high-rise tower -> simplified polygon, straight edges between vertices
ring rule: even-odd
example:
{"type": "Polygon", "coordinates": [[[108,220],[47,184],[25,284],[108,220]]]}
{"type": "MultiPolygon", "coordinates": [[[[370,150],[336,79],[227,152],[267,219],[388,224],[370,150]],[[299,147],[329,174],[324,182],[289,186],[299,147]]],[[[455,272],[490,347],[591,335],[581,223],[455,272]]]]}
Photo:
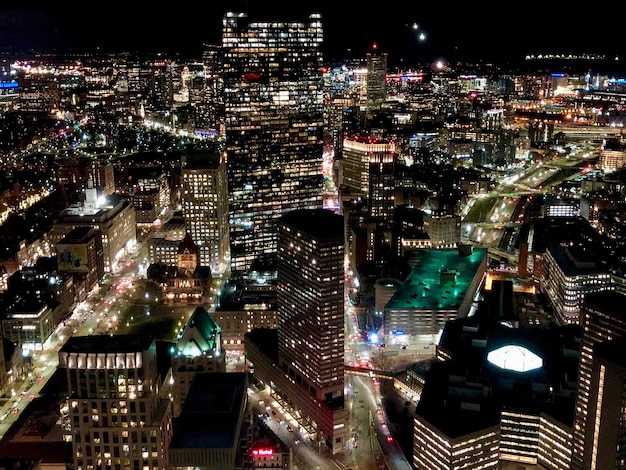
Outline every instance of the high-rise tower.
{"type": "MultiPolygon", "coordinates": [[[[319,426],[332,448],[341,443],[345,429],[339,421],[343,419],[344,355],[344,232],[343,217],[325,209],[308,210],[304,209],[290,212],[281,218],[278,227],[278,254],[277,258],[278,278],[277,293],[278,319],[278,345],[279,367],[304,386],[316,400],[339,412],[333,413],[333,423],[319,426]]],[[[313,420],[321,423],[325,421],[321,416],[312,416],[313,420]]]]}
{"type": "Polygon", "coordinates": [[[374,112],[380,110],[382,104],[386,99],[386,84],[387,64],[388,54],[379,52],[377,44],[373,44],[370,52],[367,53],[367,90],[366,94],[367,98],[367,113],[369,117],[374,112]]]}
{"type": "MultiPolygon", "coordinates": [[[[594,379],[594,345],[617,339],[626,336],[626,315],[622,306],[626,303],[626,296],[616,291],[600,291],[586,294],[581,311],[581,321],[582,335],[577,379],[578,383],[574,418],[574,434],[572,454],[572,469],[591,468],[583,466],[583,458],[588,461],[588,456],[594,452],[593,446],[585,446],[585,434],[599,427],[601,419],[612,419],[607,416],[602,417],[597,410],[603,404],[598,402],[598,395],[602,393],[603,387],[597,375],[594,379]],[[589,411],[592,405],[594,410],[589,411]],[[589,401],[593,397],[594,402],[589,401]]],[[[615,395],[619,395],[619,400],[624,394],[624,386],[619,390],[615,389],[615,395]]]]}
{"type": "Polygon", "coordinates": [[[230,204],[230,224],[231,264],[233,271],[243,272],[249,269],[253,261],[263,255],[276,255],[276,219],[295,208],[321,208],[323,182],[322,169],[323,135],[322,25],[320,14],[310,14],[307,22],[251,21],[245,13],[227,12],[224,17],[222,38],[225,116],[230,204]]]}
{"type": "Polygon", "coordinates": [[[218,152],[204,151],[198,151],[185,156],[182,167],[183,201],[183,213],[187,229],[198,248],[200,265],[209,266],[213,274],[222,273],[226,270],[229,256],[228,194],[226,164],[224,155],[218,152]]]}

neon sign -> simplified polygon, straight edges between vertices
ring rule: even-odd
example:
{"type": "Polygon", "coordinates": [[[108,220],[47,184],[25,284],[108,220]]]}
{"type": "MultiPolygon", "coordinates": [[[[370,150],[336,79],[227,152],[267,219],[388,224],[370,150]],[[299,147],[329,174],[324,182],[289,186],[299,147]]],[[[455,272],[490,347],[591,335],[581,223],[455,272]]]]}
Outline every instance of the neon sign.
{"type": "Polygon", "coordinates": [[[269,448],[261,448],[259,449],[253,449],[252,452],[253,456],[258,457],[264,457],[273,456],[273,449],[269,448]]]}

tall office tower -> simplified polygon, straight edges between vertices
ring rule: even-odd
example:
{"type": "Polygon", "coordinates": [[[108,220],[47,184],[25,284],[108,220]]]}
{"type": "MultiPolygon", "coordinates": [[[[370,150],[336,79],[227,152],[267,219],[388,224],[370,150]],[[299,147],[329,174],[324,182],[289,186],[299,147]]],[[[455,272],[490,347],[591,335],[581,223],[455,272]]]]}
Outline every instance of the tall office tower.
{"type": "Polygon", "coordinates": [[[96,336],[70,337],[59,351],[59,368],[66,368],[69,412],[75,470],[100,469],[139,469],[160,470],[169,467],[168,449],[172,434],[172,404],[166,394],[160,393],[162,378],[157,369],[156,343],[153,338],[143,335],[128,335],[110,336],[96,336]]]}
{"type": "Polygon", "coordinates": [[[204,64],[205,72],[203,94],[202,100],[197,104],[197,111],[199,127],[208,133],[206,134],[211,137],[224,136],[224,124],[223,93],[222,60],[221,47],[216,45],[204,44],[203,46],[202,63],[204,64]]]}
{"type": "MultiPolygon", "coordinates": [[[[603,404],[598,402],[598,394],[602,393],[603,387],[598,376],[593,377],[594,357],[594,345],[623,337],[626,332],[626,314],[623,308],[626,302],[626,295],[615,291],[599,291],[586,294],[581,311],[581,320],[582,336],[577,381],[577,391],[573,430],[574,434],[572,454],[572,469],[591,468],[608,468],[583,466],[583,455],[587,456],[589,452],[593,452],[599,442],[594,442],[591,448],[585,446],[585,434],[591,432],[599,427],[602,421],[616,418],[603,415],[601,417],[595,412],[603,404]],[[590,401],[593,396],[595,401],[590,401]],[[591,410],[592,405],[595,409],[591,410]]],[[[624,399],[624,384],[612,391],[616,396],[610,399],[624,399]]],[[[610,468],[623,468],[618,465],[610,468]]]]}
{"type": "Polygon", "coordinates": [[[382,104],[386,99],[387,92],[386,87],[387,61],[388,57],[387,53],[380,53],[376,44],[373,44],[370,52],[366,54],[367,62],[367,89],[366,93],[367,99],[367,106],[366,106],[368,117],[372,113],[380,109],[382,104]]]}
{"type": "Polygon", "coordinates": [[[344,408],[344,236],[343,217],[325,209],[303,209],[289,212],[280,219],[279,225],[277,267],[278,273],[277,296],[278,347],[279,369],[287,372],[297,384],[303,384],[303,393],[291,398],[305,402],[307,407],[311,400],[304,391],[308,390],[316,402],[324,404],[334,412],[323,415],[323,408],[319,407],[312,419],[319,424],[318,432],[333,451],[345,445],[344,408]]]}
{"type": "Polygon", "coordinates": [[[227,12],[223,19],[223,34],[222,38],[228,178],[230,201],[231,254],[233,271],[246,272],[255,260],[267,255],[275,256],[277,245],[276,222],[279,217],[296,208],[322,208],[323,177],[322,173],[323,133],[322,27],[320,14],[310,14],[307,22],[251,21],[245,13],[227,12]]]}
{"type": "Polygon", "coordinates": [[[626,409],[626,357],[626,336],[617,339],[596,344],[593,349],[594,357],[590,386],[589,402],[587,424],[584,435],[584,446],[583,469],[609,469],[626,468],[626,424],[624,420],[624,409],[626,409]]]}
{"type": "Polygon", "coordinates": [[[189,153],[184,157],[182,165],[182,183],[183,215],[188,231],[198,248],[200,265],[209,266],[213,274],[222,274],[227,270],[229,255],[228,194],[226,163],[223,153],[208,150],[189,153]]]}

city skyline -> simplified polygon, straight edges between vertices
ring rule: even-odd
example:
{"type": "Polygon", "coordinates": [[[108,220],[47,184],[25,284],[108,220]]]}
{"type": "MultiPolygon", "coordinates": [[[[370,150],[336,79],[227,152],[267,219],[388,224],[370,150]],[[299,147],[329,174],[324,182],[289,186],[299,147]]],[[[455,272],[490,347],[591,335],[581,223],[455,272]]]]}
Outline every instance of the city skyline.
{"type": "MultiPolygon", "coordinates": [[[[303,1],[291,6],[272,1],[259,4],[241,0],[226,0],[206,7],[196,7],[193,12],[182,12],[177,16],[168,9],[144,11],[140,8],[114,3],[94,14],[80,10],[44,9],[0,9],[0,52],[48,51],[65,52],[125,51],[174,52],[200,55],[203,44],[221,44],[222,15],[228,10],[247,13],[250,17],[262,20],[281,19],[292,21],[305,20],[309,13],[321,13],[324,32],[324,56],[327,61],[364,56],[374,43],[383,51],[389,53],[390,65],[421,63],[439,59],[452,61],[477,60],[519,64],[527,55],[554,54],[598,55],[606,57],[602,67],[612,67],[616,72],[624,68],[619,61],[621,51],[626,42],[626,33],[618,24],[617,15],[606,15],[596,21],[582,20],[580,13],[574,10],[561,10],[556,6],[544,6],[540,14],[525,9],[493,19],[494,12],[488,9],[452,12],[435,5],[407,4],[392,9],[373,11],[332,4],[324,1],[303,1]]],[[[591,62],[592,68],[601,66],[591,62]]]]}

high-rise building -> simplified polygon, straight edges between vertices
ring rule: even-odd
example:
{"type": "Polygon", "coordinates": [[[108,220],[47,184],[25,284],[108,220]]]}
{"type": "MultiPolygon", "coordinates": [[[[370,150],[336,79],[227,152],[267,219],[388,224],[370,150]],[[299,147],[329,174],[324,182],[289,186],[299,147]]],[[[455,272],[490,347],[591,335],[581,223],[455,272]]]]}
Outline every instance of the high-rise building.
{"type": "Polygon", "coordinates": [[[371,51],[366,54],[367,62],[367,114],[369,115],[377,110],[380,110],[382,104],[386,99],[386,84],[387,64],[388,54],[379,52],[377,44],[372,44],[371,51]]]}
{"type": "MultiPolygon", "coordinates": [[[[595,365],[598,370],[594,370],[594,348],[596,344],[614,340],[625,336],[626,330],[626,316],[622,307],[626,301],[626,296],[616,291],[600,291],[587,294],[584,299],[581,311],[581,322],[582,334],[577,381],[578,381],[574,420],[574,434],[572,454],[572,468],[576,469],[587,468],[608,468],[599,466],[583,466],[583,455],[587,461],[592,454],[597,454],[598,439],[589,441],[589,445],[585,445],[585,437],[590,432],[599,431],[602,420],[611,419],[606,415],[598,412],[602,407],[600,396],[606,391],[603,381],[607,384],[606,367],[602,360],[595,359],[600,363],[595,365]]],[[[603,395],[610,400],[624,400],[624,384],[612,391],[615,397],[609,398],[608,394],[603,395]]],[[[622,453],[622,463],[625,457],[622,453]]],[[[618,465],[611,468],[620,468],[618,465]]],[[[621,449],[625,449],[622,443],[621,449]]]]}
{"type": "Polygon", "coordinates": [[[617,339],[596,344],[593,348],[594,356],[590,385],[588,416],[584,436],[583,469],[625,468],[626,456],[626,440],[625,425],[623,416],[626,405],[626,396],[624,392],[626,385],[626,336],[617,339]]]}
{"type": "Polygon", "coordinates": [[[228,190],[225,156],[219,152],[199,151],[186,155],[183,160],[182,173],[183,195],[183,214],[187,229],[198,249],[200,265],[210,267],[213,274],[221,274],[226,270],[229,257],[228,190]]]}
{"type": "Polygon", "coordinates": [[[230,202],[230,222],[231,262],[233,271],[245,272],[260,255],[275,255],[277,244],[276,222],[279,217],[296,208],[321,208],[323,183],[322,166],[323,142],[323,61],[321,47],[324,39],[320,14],[310,14],[307,22],[251,21],[245,13],[227,12],[223,19],[222,43],[228,178],[230,202]]]}
{"type": "MultiPolygon", "coordinates": [[[[277,301],[278,309],[278,346],[280,366],[299,378],[297,382],[305,383],[318,402],[343,402],[344,372],[344,236],[343,217],[321,209],[317,210],[295,210],[280,218],[277,267],[278,271],[277,301]]],[[[335,430],[327,437],[332,443],[336,442],[335,430]]]]}
{"type": "Polygon", "coordinates": [[[272,390],[286,407],[293,409],[292,416],[298,416],[299,424],[311,438],[335,453],[342,452],[346,444],[346,423],[348,416],[344,401],[344,233],[343,217],[325,209],[303,209],[290,212],[281,217],[278,227],[277,282],[277,330],[266,330],[264,338],[258,329],[245,336],[245,350],[247,359],[252,363],[255,377],[272,386],[272,390]]]}
{"type": "Polygon", "coordinates": [[[75,470],[102,468],[127,468],[159,470],[169,467],[168,450],[172,434],[172,404],[166,394],[161,393],[162,379],[157,368],[156,342],[153,338],[144,335],[90,336],[71,336],[59,351],[59,367],[65,368],[67,376],[68,403],[75,470]]]}

